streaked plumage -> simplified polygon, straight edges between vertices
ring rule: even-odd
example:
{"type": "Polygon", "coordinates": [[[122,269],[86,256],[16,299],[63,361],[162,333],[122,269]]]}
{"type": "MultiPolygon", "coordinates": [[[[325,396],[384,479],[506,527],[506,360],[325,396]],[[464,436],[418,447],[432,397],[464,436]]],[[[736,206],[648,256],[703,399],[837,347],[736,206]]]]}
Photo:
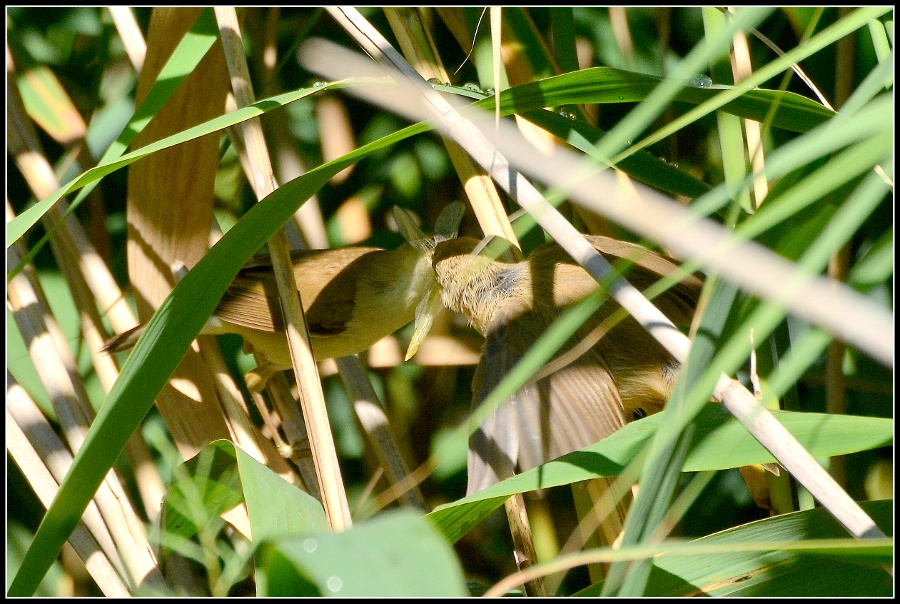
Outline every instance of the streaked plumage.
{"type": "MultiPolygon", "coordinates": [[[[674,359],[629,316],[610,329],[588,351],[551,374],[528,383],[488,418],[471,438],[468,465],[468,493],[475,492],[513,474],[517,464],[522,471],[602,439],[635,418],[660,411],[673,385],[678,366],[674,359]]],[[[524,262],[505,263],[470,254],[480,242],[472,238],[458,238],[438,244],[432,259],[445,306],[463,314],[486,339],[473,384],[473,408],[477,407],[508,373],[561,312],[600,286],[554,242],[538,247],[524,262]]],[[[624,257],[635,263],[625,276],[641,290],[676,268],[675,263],[637,245],[602,237],[588,236],[588,241],[611,261],[624,257]]],[[[702,282],[692,275],[655,300],[659,308],[677,325],[690,324],[702,282]]],[[[570,350],[620,306],[610,298],[557,354],[556,358],[570,350]]]]}

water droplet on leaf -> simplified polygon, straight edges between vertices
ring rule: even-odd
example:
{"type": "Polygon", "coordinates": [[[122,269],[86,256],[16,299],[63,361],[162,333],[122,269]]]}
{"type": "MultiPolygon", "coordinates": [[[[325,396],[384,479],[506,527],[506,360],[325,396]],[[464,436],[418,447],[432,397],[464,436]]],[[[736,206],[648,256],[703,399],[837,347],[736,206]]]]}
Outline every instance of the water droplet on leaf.
{"type": "Polygon", "coordinates": [[[711,87],[713,83],[711,77],[701,74],[693,77],[689,82],[689,85],[693,87],[703,88],[707,88],[711,87]]]}

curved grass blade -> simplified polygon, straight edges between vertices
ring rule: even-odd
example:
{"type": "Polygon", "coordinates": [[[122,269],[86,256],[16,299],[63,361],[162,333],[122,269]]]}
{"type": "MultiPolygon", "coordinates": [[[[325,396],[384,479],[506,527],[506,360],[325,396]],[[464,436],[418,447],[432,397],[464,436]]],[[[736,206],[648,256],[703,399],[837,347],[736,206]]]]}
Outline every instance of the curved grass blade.
{"type": "MultiPolygon", "coordinates": [[[[710,191],[711,187],[693,176],[644,150],[640,150],[620,160],[615,166],[637,180],[671,194],[696,198],[710,191]]],[[[600,157],[596,146],[606,132],[579,120],[572,120],[551,111],[528,111],[522,116],[602,163],[611,164],[611,158],[600,157]]]]}
{"type": "MultiPolygon", "coordinates": [[[[610,102],[641,101],[661,80],[648,76],[606,68],[593,68],[507,89],[501,95],[501,110],[505,115],[517,111],[524,112],[576,102],[610,102]]],[[[338,88],[349,82],[336,82],[322,86],[283,93],[207,122],[97,166],[78,177],[7,224],[7,245],[18,239],[33,226],[44,212],[62,196],[79,189],[155,151],[226,128],[303,97],[313,92],[338,88]]],[[[764,119],[771,107],[777,105],[778,124],[788,129],[804,132],[833,116],[823,112],[821,105],[792,93],[754,89],[725,105],[722,110],[753,119],[764,119]]],[[[680,100],[695,104],[708,100],[718,89],[686,89],[680,100]]],[[[403,130],[405,137],[431,129],[427,124],[418,124],[403,130]]],[[[484,108],[491,106],[492,97],[475,103],[484,108]]],[[[384,81],[372,81],[374,85],[384,81]]]]}
{"type": "MultiPolygon", "coordinates": [[[[653,559],[645,596],[667,597],[710,596],[753,597],[827,597],[856,596],[883,597],[891,595],[894,583],[882,566],[891,564],[893,549],[881,544],[842,538],[847,533],[823,508],[791,513],[749,523],[689,542],[697,547],[697,553],[664,554],[653,559]],[[797,549],[778,548],[760,549],[765,543],[796,543],[797,549]],[[724,552],[702,551],[707,546],[734,546],[736,551],[724,552]],[[822,547],[826,542],[837,546],[822,547]]],[[[893,534],[892,517],[893,501],[861,502],[862,506],[888,536],[893,534]]],[[[601,582],[575,594],[579,596],[600,596],[601,582]]]]}
{"type": "MultiPolygon", "coordinates": [[[[536,107],[556,107],[561,105],[595,103],[634,103],[642,101],[666,79],[607,67],[593,67],[510,88],[501,95],[501,111],[522,113],[536,107]]],[[[770,123],[774,126],[795,132],[805,132],[834,117],[835,113],[812,100],[795,93],[759,89],[744,91],[738,98],[726,103],[718,109],[740,117],[764,121],[772,107],[777,105],[770,123]]],[[[727,86],[693,87],[687,86],[674,95],[677,102],[693,105],[699,105],[732,88],[727,86]]]]}
{"type": "MultiPolygon", "coordinates": [[[[617,476],[638,454],[655,434],[663,417],[658,414],[628,424],[604,440],[507,479],[480,492],[439,507],[428,515],[452,543],[456,541],[498,507],[512,494],[575,483],[600,477],[617,476]]],[[[780,422],[816,457],[826,457],[886,446],[892,443],[892,420],[884,418],[773,411],[780,422]]],[[[720,405],[708,403],[695,420],[695,429],[682,471],[695,472],[733,468],[760,463],[771,463],[775,459],[720,405]]]]}
{"type": "Polygon", "coordinates": [[[7,247],[17,240],[40,219],[41,215],[61,197],[88,185],[111,173],[153,153],[226,128],[260,115],[270,110],[300,99],[315,92],[334,89],[342,87],[347,82],[335,82],[318,87],[299,89],[268,98],[165,138],[86,171],[31,208],[29,212],[21,214],[7,224],[7,247]]]}

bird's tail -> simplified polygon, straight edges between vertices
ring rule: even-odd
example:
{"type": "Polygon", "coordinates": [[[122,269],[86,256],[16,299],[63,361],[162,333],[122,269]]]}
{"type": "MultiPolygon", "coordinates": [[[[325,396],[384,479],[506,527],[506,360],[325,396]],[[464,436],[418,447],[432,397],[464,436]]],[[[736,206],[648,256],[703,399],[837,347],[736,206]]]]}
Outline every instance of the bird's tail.
{"type": "Polygon", "coordinates": [[[113,353],[131,349],[137,342],[144,330],[145,325],[140,325],[108,339],[100,350],[102,352],[113,353]]]}

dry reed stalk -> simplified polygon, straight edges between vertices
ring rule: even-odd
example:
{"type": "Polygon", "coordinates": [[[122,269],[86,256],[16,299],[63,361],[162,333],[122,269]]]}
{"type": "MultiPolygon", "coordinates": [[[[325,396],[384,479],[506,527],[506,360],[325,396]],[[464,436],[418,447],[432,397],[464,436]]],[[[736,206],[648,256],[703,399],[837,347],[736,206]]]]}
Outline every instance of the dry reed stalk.
{"type": "MultiPolygon", "coordinates": [[[[346,357],[337,359],[340,375],[352,403],[360,424],[378,459],[388,481],[393,486],[398,484],[411,472],[398,446],[387,416],[368,379],[358,357],[346,357]]],[[[427,510],[422,493],[415,487],[400,495],[400,501],[404,505],[422,510],[427,510]]]]}
{"type": "MultiPolygon", "coordinates": [[[[767,196],[769,187],[767,179],[763,172],[765,161],[765,154],[762,139],[761,124],[756,120],[743,119],[747,150],[753,172],[760,175],[754,180],[754,193],[753,197],[754,209],[758,209],[767,196]]],[[[747,36],[742,32],[737,32],[734,37],[733,47],[731,55],[734,81],[739,82],[752,74],[752,66],[747,36]]]]}
{"type": "MultiPolygon", "coordinates": [[[[76,452],[83,442],[93,418],[93,411],[66,340],[51,314],[33,268],[29,265],[9,283],[8,300],[32,355],[38,359],[36,366],[41,367],[39,376],[50,397],[71,449],[76,452]]],[[[96,501],[132,575],[136,577],[151,577],[158,571],[147,541],[146,533],[115,474],[111,472],[98,492],[96,501]]],[[[59,186],[48,163],[41,153],[31,124],[26,117],[15,85],[9,87],[9,115],[8,144],[18,166],[36,195],[48,194],[59,186]]],[[[70,264],[70,258],[79,258],[71,234],[82,235],[74,218],[55,233],[51,243],[71,286],[82,309],[93,308],[92,300],[84,294],[85,284],[81,276],[70,264]]],[[[8,257],[15,266],[22,260],[21,244],[17,243],[8,249],[8,257]]],[[[44,219],[53,223],[61,221],[62,215],[58,207],[47,213],[44,219]]],[[[88,313],[86,325],[92,325],[94,333],[98,330],[99,318],[94,307],[94,314],[88,313]]],[[[11,82],[12,64],[8,62],[7,79],[11,82]]],[[[83,239],[84,248],[89,254],[93,248],[83,239]]],[[[7,218],[12,219],[12,211],[7,203],[7,218]]]]}
{"type": "MultiPolygon", "coordinates": [[[[8,450],[44,506],[48,507],[58,490],[58,485],[71,465],[72,457],[43,414],[25,390],[8,373],[7,402],[7,430],[8,450]]],[[[86,509],[79,524],[82,533],[78,535],[73,534],[70,541],[91,572],[92,557],[99,553],[102,558],[101,565],[109,568],[102,572],[114,574],[113,590],[118,585],[127,590],[119,578],[126,575],[113,540],[96,504],[93,500],[86,509]]],[[[101,577],[95,577],[100,585],[101,577]]]]}
{"type": "Polygon", "coordinates": [[[141,72],[146,55],[146,43],[131,8],[126,6],[110,6],[108,9],[125,50],[137,74],[141,72]]]}
{"type": "MultiPolygon", "coordinates": [[[[337,531],[351,526],[351,520],[339,464],[315,361],[313,357],[309,338],[294,276],[285,234],[280,229],[269,242],[272,264],[287,325],[287,337],[299,389],[301,406],[304,412],[313,460],[316,466],[323,506],[331,527],[337,531]]],[[[236,102],[239,107],[251,104],[254,100],[236,13],[233,8],[216,7],[215,12],[220,30],[220,36],[236,102]]],[[[247,158],[241,162],[249,166],[248,177],[258,199],[262,199],[277,187],[258,118],[242,122],[241,129],[247,158]]]]}
{"type": "Polygon", "coordinates": [[[284,450],[284,455],[292,460],[297,465],[300,475],[309,493],[321,501],[321,496],[315,465],[311,457],[308,437],[302,411],[297,404],[297,399],[285,373],[280,371],[271,377],[266,388],[274,408],[270,413],[260,393],[251,393],[262,415],[269,415],[268,424],[274,431],[284,450]],[[283,431],[285,441],[281,436],[283,431]]]}
{"type": "MultiPolygon", "coordinates": [[[[253,18],[260,13],[256,11],[249,12],[247,22],[249,28],[255,23],[257,28],[250,34],[253,39],[263,39],[263,44],[253,45],[254,72],[260,80],[259,96],[268,97],[280,92],[275,74],[279,58],[277,54],[277,35],[281,17],[280,7],[268,7],[263,24],[258,22],[263,20],[253,18]]],[[[287,113],[275,111],[265,114],[262,119],[277,181],[283,183],[293,180],[306,172],[305,162],[298,151],[297,142],[290,132],[287,113]]],[[[291,220],[284,225],[292,249],[323,249],[329,246],[327,233],[317,196],[313,195],[297,209],[291,220]]]]}
{"type": "MultiPolygon", "coordinates": [[[[572,492],[576,502],[585,499],[586,516],[579,518],[579,530],[575,532],[585,540],[587,532],[596,532],[595,539],[599,546],[612,546],[620,540],[625,524],[626,515],[632,498],[627,489],[622,489],[617,498],[612,494],[617,492],[615,484],[622,481],[618,478],[600,478],[583,485],[573,485],[572,492]]],[[[515,38],[516,30],[504,24],[502,54],[507,70],[510,87],[533,82],[536,76],[529,61],[519,50],[523,45],[515,38]]],[[[555,146],[561,143],[555,136],[519,116],[515,116],[516,125],[524,137],[538,149],[549,154],[555,146]]],[[[626,13],[623,7],[610,7],[609,11],[616,39],[624,56],[630,61],[632,49],[626,13]]],[[[591,234],[610,234],[611,230],[606,220],[576,205],[576,212],[589,227],[587,232],[591,234]]],[[[588,565],[588,571],[594,582],[602,580],[608,570],[604,565],[588,565]]],[[[550,51],[544,50],[548,57],[550,51]]],[[[622,178],[628,177],[619,173],[622,178]]]]}
{"type": "MultiPolygon", "coordinates": [[[[511,250],[513,258],[521,259],[520,245],[514,233],[494,183],[482,168],[451,138],[442,136],[442,140],[468,196],[472,207],[485,235],[499,235],[515,246],[511,250]]],[[[404,8],[394,9],[385,7],[384,11],[405,56],[424,80],[436,78],[441,82],[449,82],[449,75],[442,63],[433,40],[421,17],[422,9],[404,8]]],[[[515,561],[519,570],[537,562],[533,539],[523,496],[517,493],[504,503],[513,540],[515,561]]],[[[379,45],[358,31],[354,23],[355,15],[333,7],[329,12],[377,62],[386,62],[379,45]]],[[[547,594],[541,579],[526,584],[526,594],[534,596],[543,596],[547,594]]]]}
{"type": "MultiPolygon", "coordinates": [[[[118,375],[114,362],[108,355],[99,353],[103,330],[98,308],[109,309],[109,315],[114,324],[134,326],[135,319],[104,262],[91,244],[78,220],[73,216],[64,219],[68,202],[62,198],[41,218],[45,227],[50,229],[58,226],[50,240],[51,246],[81,316],[81,328],[90,352],[94,369],[107,392],[118,375]]],[[[59,183],[49,163],[42,153],[34,128],[26,116],[18,90],[11,79],[14,66],[7,52],[8,104],[9,119],[8,144],[10,151],[30,188],[37,198],[44,198],[59,188],[59,183]]],[[[162,483],[145,443],[139,434],[129,440],[126,451],[140,477],[139,492],[148,512],[155,516],[163,490],[162,483]]]]}
{"type": "MultiPolygon", "coordinates": [[[[91,503],[68,539],[68,543],[84,563],[88,572],[105,596],[128,597],[132,594],[121,579],[121,570],[117,553],[97,508],[91,503]],[[104,548],[98,544],[98,540],[108,542],[104,548]]],[[[8,375],[6,428],[7,450],[24,475],[46,509],[52,503],[60,485],[44,462],[49,452],[45,450],[41,455],[26,435],[21,422],[14,415],[12,408],[28,399],[28,395],[8,375]]],[[[47,424],[46,431],[53,432],[47,424]]],[[[37,415],[44,418],[38,409],[37,415]]],[[[36,408],[33,401],[28,401],[36,408]]]]}
{"type": "MultiPolygon", "coordinates": [[[[495,235],[502,237],[518,247],[518,243],[495,185],[483,169],[450,138],[441,136],[443,141],[483,232],[486,236],[495,235]]],[[[385,7],[384,11],[406,57],[424,79],[436,78],[442,82],[450,82],[450,77],[440,58],[430,34],[420,18],[420,11],[428,9],[392,8],[385,7]]],[[[353,29],[340,9],[328,9],[330,14],[350,33],[353,29]]],[[[378,48],[368,44],[365,50],[378,53],[378,48]]]]}
{"type": "MultiPolygon", "coordinates": [[[[35,367],[41,367],[38,376],[50,399],[70,450],[77,453],[83,443],[89,430],[94,414],[67,342],[50,311],[32,266],[28,265],[8,284],[7,299],[14,318],[26,342],[35,367]]],[[[137,516],[115,472],[111,471],[98,489],[95,500],[130,575],[142,580],[146,577],[153,578],[158,572],[144,526],[137,516]]],[[[22,259],[17,243],[8,249],[8,257],[14,265],[22,259]]]]}

